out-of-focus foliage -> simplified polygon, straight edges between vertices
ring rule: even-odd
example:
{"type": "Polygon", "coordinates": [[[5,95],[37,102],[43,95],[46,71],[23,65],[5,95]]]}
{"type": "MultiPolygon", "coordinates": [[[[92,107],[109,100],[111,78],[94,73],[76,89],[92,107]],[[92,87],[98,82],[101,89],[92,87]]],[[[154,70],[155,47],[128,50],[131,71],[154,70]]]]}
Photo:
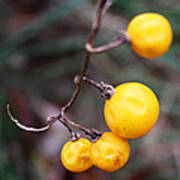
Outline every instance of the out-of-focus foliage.
{"type": "MultiPolygon", "coordinates": [[[[68,140],[68,133],[62,125],[57,123],[48,132],[36,134],[22,132],[7,118],[6,104],[10,103],[14,113],[24,124],[39,127],[43,125],[48,115],[57,114],[60,107],[64,105],[70,98],[74,89],[73,77],[80,72],[81,67],[85,53],[84,46],[88,36],[96,8],[95,4],[98,0],[0,0],[0,7],[0,180],[19,180],[23,179],[36,180],[83,179],[104,180],[108,179],[139,180],[180,180],[180,71],[180,0],[153,0],[149,1],[139,0],[116,0],[104,18],[102,26],[95,43],[97,45],[107,42],[118,35],[119,30],[126,28],[128,22],[134,15],[148,11],[161,13],[168,18],[172,25],[174,33],[174,40],[172,46],[167,54],[157,59],[151,60],[143,59],[132,52],[130,45],[124,45],[99,55],[93,55],[88,73],[89,77],[116,85],[126,81],[140,81],[150,86],[156,92],[161,104],[161,113],[157,124],[150,133],[143,138],[131,141],[132,150],[129,162],[124,168],[114,173],[107,173],[95,168],[81,174],[73,174],[64,169],[60,161],[60,151],[64,142],[68,140]]],[[[69,112],[69,118],[88,127],[97,127],[101,130],[107,130],[103,117],[103,107],[104,101],[99,96],[98,92],[87,84],[83,84],[82,90],[77,101],[69,112]]]]}

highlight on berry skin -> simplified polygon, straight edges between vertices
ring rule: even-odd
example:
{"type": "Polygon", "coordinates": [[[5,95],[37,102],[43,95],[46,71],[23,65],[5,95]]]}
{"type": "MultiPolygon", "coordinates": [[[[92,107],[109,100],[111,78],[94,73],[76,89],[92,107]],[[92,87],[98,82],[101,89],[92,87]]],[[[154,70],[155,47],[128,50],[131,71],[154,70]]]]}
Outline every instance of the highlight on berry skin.
{"type": "Polygon", "coordinates": [[[141,137],[147,134],[154,126],[158,118],[159,114],[159,103],[157,98],[155,94],[150,88],[145,85],[141,83],[135,82],[128,82],[120,85],[115,88],[115,93],[108,101],[107,99],[105,103],[104,112],[105,120],[110,129],[116,134],[121,137],[129,139],[133,139],[141,137]]]}
{"type": "Polygon", "coordinates": [[[170,24],[166,18],[160,14],[156,13],[144,13],[136,16],[132,19],[128,25],[127,29],[127,33],[130,39],[130,42],[134,51],[139,55],[146,58],[156,58],[166,53],[168,50],[171,44],[173,38],[173,34],[172,29],[170,24]]]}
{"type": "Polygon", "coordinates": [[[64,167],[70,171],[75,172],[81,172],[85,171],[91,167],[93,165],[89,157],[89,154],[92,143],[88,140],[83,138],[81,138],[77,140],[73,142],[74,141],[70,141],[65,144],[61,152],[61,160],[64,167]]]}

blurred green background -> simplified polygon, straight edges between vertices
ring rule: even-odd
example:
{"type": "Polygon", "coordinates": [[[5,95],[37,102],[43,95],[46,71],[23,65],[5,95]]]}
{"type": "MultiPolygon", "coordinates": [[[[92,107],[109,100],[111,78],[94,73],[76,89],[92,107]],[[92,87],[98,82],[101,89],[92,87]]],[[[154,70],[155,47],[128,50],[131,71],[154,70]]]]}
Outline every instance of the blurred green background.
{"type": "MultiPolygon", "coordinates": [[[[45,124],[46,116],[58,114],[59,110],[70,98],[75,87],[72,80],[74,76],[80,72],[85,54],[84,45],[88,37],[92,21],[95,15],[96,5],[97,0],[0,0],[0,7],[0,180],[7,180],[96,180],[144,180],[180,180],[180,0],[150,0],[115,0],[113,4],[103,20],[102,27],[95,42],[96,45],[105,43],[117,36],[119,31],[125,28],[131,18],[137,14],[148,11],[161,13],[170,20],[174,33],[174,41],[168,53],[158,59],[147,60],[137,56],[131,49],[130,45],[124,45],[102,54],[92,56],[88,74],[92,79],[101,80],[115,85],[127,81],[139,81],[148,85],[156,92],[161,104],[161,112],[158,122],[151,132],[142,138],[130,141],[132,147],[130,160],[125,167],[113,173],[104,172],[94,167],[84,173],[77,174],[66,171],[62,166],[60,159],[60,152],[63,145],[69,138],[69,134],[61,124],[57,123],[47,132],[36,134],[24,132],[16,127],[10,120],[6,111],[6,104],[10,102],[14,115],[27,125],[39,127],[45,124]]],[[[100,130],[107,130],[103,115],[103,108],[104,100],[100,98],[99,92],[84,82],[78,99],[67,115],[73,120],[89,128],[96,127],[100,130]]]]}

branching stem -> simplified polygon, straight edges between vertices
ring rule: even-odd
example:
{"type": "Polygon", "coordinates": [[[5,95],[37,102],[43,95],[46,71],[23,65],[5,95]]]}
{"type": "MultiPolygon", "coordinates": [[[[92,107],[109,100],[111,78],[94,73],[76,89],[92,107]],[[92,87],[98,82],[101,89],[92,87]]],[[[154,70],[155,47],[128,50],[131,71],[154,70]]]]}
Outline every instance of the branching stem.
{"type": "Polygon", "coordinates": [[[85,46],[86,50],[86,53],[82,70],[80,75],[76,77],[75,81],[76,87],[73,94],[71,98],[66,105],[62,107],[58,116],[49,116],[47,119],[47,125],[44,127],[40,128],[28,127],[22,124],[16,119],[12,116],[11,111],[10,113],[9,105],[7,105],[7,111],[9,116],[14,123],[20,128],[26,131],[33,132],[40,132],[48,130],[54,122],[59,121],[67,128],[71,135],[71,139],[73,140],[77,140],[81,135],[78,133],[73,131],[73,128],[77,128],[82,131],[83,131],[87,138],[88,138],[93,141],[100,137],[102,133],[94,129],[91,130],[80,125],[72,121],[64,115],[70,107],[71,108],[73,104],[77,98],[80,91],[82,82],[84,81],[100,90],[102,97],[109,98],[113,95],[115,90],[114,90],[113,86],[110,85],[103,82],[98,83],[86,77],[87,72],[89,63],[90,61],[91,55],[97,53],[101,53],[108,50],[118,46],[124,43],[124,42],[128,42],[128,38],[126,34],[127,33],[122,32],[121,35],[114,40],[107,44],[99,47],[93,48],[93,42],[100,28],[101,23],[102,19],[103,16],[110,6],[112,2],[112,0],[99,0],[99,2],[95,19],[93,23],[90,35],[88,40],[85,46]]]}
{"type": "MultiPolygon", "coordinates": [[[[100,0],[98,6],[98,8],[95,20],[92,26],[91,32],[87,43],[88,44],[91,46],[93,45],[93,42],[99,30],[101,23],[102,17],[105,12],[107,5],[109,8],[109,3],[106,2],[112,2],[108,0],[100,0]]],[[[86,54],[84,64],[79,78],[79,82],[76,84],[76,88],[73,94],[71,99],[70,100],[61,110],[61,114],[62,114],[68,110],[70,108],[77,98],[80,91],[82,80],[83,82],[83,77],[87,75],[86,74],[88,69],[89,61],[90,63],[91,52],[87,51],[86,50],[86,54]]]]}

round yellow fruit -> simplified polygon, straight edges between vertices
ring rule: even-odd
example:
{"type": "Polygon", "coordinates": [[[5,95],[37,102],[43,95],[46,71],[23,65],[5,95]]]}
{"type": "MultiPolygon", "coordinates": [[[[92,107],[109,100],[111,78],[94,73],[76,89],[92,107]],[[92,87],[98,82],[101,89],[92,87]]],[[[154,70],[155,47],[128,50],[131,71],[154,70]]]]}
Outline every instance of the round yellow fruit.
{"type": "Polygon", "coordinates": [[[122,138],[117,136],[111,132],[106,132],[94,143],[93,144],[90,153],[90,158],[94,165],[106,171],[111,172],[117,170],[125,165],[126,162],[128,161],[130,153],[130,148],[128,143],[127,140],[123,139],[122,138]]]}
{"type": "Polygon", "coordinates": [[[108,100],[106,100],[104,110],[105,120],[110,129],[116,134],[124,138],[131,139],[137,138],[142,136],[149,132],[152,129],[156,122],[158,118],[159,114],[159,103],[157,98],[153,91],[148,87],[143,84],[135,82],[127,82],[129,83],[124,83],[120,85],[115,88],[115,94],[108,100]]]}
{"type": "Polygon", "coordinates": [[[158,57],[162,55],[167,51],[171,44],[173,35],[170,23],[168,21],[165,17],[159,14],[155,13],[144,13],[134,17],[130,22],[127,29],[127,33],[128,33],[130,40],[133,49],[137,54],[146,58],[154,58],[158,57]]]}
{"type": "Polygon", "coordinates": [[[63,164],[65,168],[73,172],[82,172],[88,169],[93,165],[89,157],[89,153],[91,148],[92,143],[90,142],[86,139],[81,138],[78,140],[73,142],[71,141],[67,142],[64,146],[61,153],[61,159],[63,164]]]}

